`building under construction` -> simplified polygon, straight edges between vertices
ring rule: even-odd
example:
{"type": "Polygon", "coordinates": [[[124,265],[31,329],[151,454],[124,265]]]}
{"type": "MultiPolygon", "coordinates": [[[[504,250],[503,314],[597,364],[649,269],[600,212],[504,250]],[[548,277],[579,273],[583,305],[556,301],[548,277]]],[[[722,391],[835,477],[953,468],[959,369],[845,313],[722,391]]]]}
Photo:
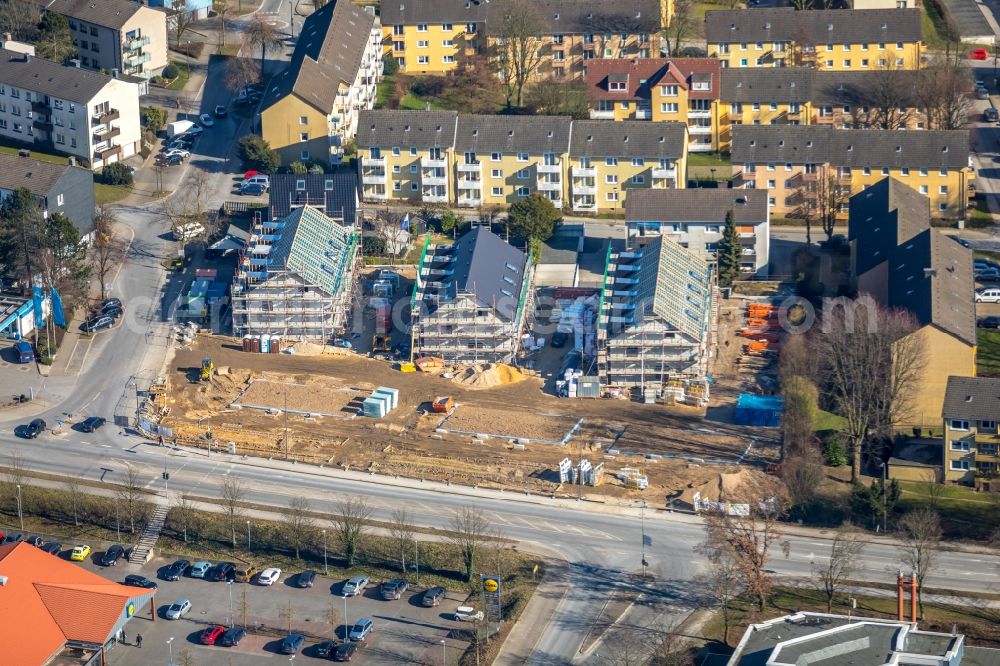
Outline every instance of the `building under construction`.
{"type": "Polygon", "coordinates": [[[451,245],[432,244],[427,239],[421,256],[411,310],[413,349],[416,356],[436,356],[451,364],[490,362],[512,362],[517,352],[525,313],[530,305],[533,264],[525,253],[507,243],[484,227],[475,227],[451,245]]]}
{"type": "Polygon", "coordinates": [[[234,333],[238,336],[269,334],[287,340],[325,343],[343,330],[354,294],[358,259],[358,235],[353,225],[345,225],[309,205],[295,208],[285,217],[271,221],[255,220],[245,248],[240,257],[232,288],[234,333]]]}
{"type": "Polygon", "coordinates": [[[639,388],[647,398],[662,391],[671,380],[704,378],[706,374],[713,301],[712,297],[713,283],[710,263],[667,237],[649,237],[644,244],[624,251],[609,250],[604,278],[604,287],[599,309],[601,319],[598,328],[598,363],[604,384],[610,387],[639,388]]]}

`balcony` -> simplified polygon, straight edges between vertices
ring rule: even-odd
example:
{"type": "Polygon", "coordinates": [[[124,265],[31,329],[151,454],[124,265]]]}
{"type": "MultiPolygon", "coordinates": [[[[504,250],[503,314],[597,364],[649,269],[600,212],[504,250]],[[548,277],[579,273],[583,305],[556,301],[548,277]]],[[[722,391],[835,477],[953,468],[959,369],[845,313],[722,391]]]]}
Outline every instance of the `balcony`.
{"type": "Polygon", "coordinates": [[[385,189],[369,188],[364,188],[363,193],[364,199],[373,200],[384,200],[388,199],[388,193],[385,189]]]}
{"type": "Polygon", "coordinates": [[[95,114],[94,118],[95,124],[106,124],[120,118],[120,111],[112,108],[102,113],[95,114]]]}
{"type": "Polygon", "coordinates": [[[710,135],[712,132],[712,126],[691,125],[687,127],[690,135],[710,135]]]}
{"type": "Polygon", "coordinates": [[[675,168],[662,168],[654,167],[652,170],[652,175],[653,179],[671,179],[676,178],[677,173],[675,168]]]}
{"type": "Polygon", "coordinates": [[[457,166],[457,170],[460,172],[471,173],[481,173],[482,167],[482,163],[477,161],[473,163],[459,163],[457,166]]]}
{"type": "Polygon", "coordinates": [[[448,196],[444,194],[424,192],[422,196],[422,201],[430,203],[448,203],[448,196]]]}
{"type": "Polygon", "coordinates": [[[561,181],[555,181],[537,180],[536,186],[539,191],[544,191],[561,192],[563,186],[561,181]]]}
{"type": "Polygon", "coordinates": [[[700,118],[704,119],[711,118],[711,109],[689,109],[686,115],[690,118],[700,118]]]}
{"type": "Polygon", "coordinates": [[[107,160],[109,157],[121,154],[121,146],[115,145],[99,150],[95,150],[95,157],[103,161],[107,160]]]}
{"type": "Polygon", "coordinates": [[[643,108],[641,109],[637,109],[635,113],[635,120],[650,120],[652,116],[651,109],[647,108],[643,108]]]}
{"type": "Polygon", "coordinates": [[[591,178],[596,177],[596,167],[588,167],[574,166],[570,168],[572,177],[591,178]]]}
{"type": "Polygon", "coordinates": [[[536,169],[539,174],[557,174],[561,173],[562,166],[560,161],[555,162],[557,163],[551,164],[540,163],[536,165],[536,169]]]}
{"type": "Polygon", "coordinates": [[[36,117],[33,121],[32,126],[36,129],[47,131],[51,131],[53,128],[53,123],[49,120],[45,120],[36,117]]]}
{"type": "Polygon", "coordinates": [[[370,171],[368,172],[363,172],[362,177],[362,184],[383,184],[387,183],[387,173],[384,171],[370,171]]]}
{"type": "Polygon", "coordinates": [[[596,194],[596,186],[593,184],[585,184],[582,183],[578,184],[573,184],[572,189],[574,194],[587,195],[592,195],[596,194]]]}
{"type": "Polygon", "coordinates": [[[124,59],[126,67],[137,67],[151,60],[151,54],[143,52],[138,52],[127,56],[124,59]]]}
{"type": "Polygon", "coordinates": [[[581,212],[588,212],[596,210],[596,203],[592,200],[575,200],[572,207],[574,211],[581,212]]]}
{"type": "Polygon", "coordinates": [[[612,110],[604,111],[606,110],[591,110],[590,113],[590,119],[614,119],[614,111],[612,110]]]}
{"type": "Polygon", "coordinates": [[[439,168],[443,169],[447,167],[447,160],[444,158],[437,158],[423,157],[420,161],[422,167],[426,169],[439,168]]]}
{"type": "Polygon", "coordinates": [[[426,172],[421,174],[421,182],[426,185],[447,185],[447,175],[428,173],[426,172]]]}
{"type": "Polygon", "coordinates": [[[41,101],[37,100],[31,102],[31,107],[34,112],[42,113],[47,114],[51,111],[48,105],[41,101]]]}
{"type": "Polygon", "coordinates": [[[465,196],[458,196],[457,202],[459,206],[470,207],[478,206],[482,204],[482,201],[481,197],[465,196]]]}
{"type": "Polygon", "coordinates": [[[460,177],[457,182],[458,189],[475,190],[482,190],[482,179],[476,178],[460,177]]]}
{"type": "Polygon", "coordinates": [[[146,36],[141,36],[136,38],[126,39],[123,44],[123,49],[126,51],[135,51],[150,44],[150,37],[146,36]]]}
{"type": "Polygon", "coordinates": [[[119,127],[114,127],[106,129],[94,131],[93,138],[95,144],[108,141],[111,139],[120,135],[121,131],[119,127]]]}
{"type": "Polygon", "coordinates": [[[361,160],[363,167],[379,167],[384,170],[386,166],[386,159],[384,158],[363,157],[361,160]]]}

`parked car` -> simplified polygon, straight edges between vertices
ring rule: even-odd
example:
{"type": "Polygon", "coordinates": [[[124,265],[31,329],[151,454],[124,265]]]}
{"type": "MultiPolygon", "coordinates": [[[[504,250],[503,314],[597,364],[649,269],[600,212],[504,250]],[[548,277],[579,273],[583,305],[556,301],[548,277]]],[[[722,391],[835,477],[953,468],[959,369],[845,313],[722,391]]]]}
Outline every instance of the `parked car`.
{"type": "Polygon", "coordinates": [[[976,90],[976,95],[977,99],[982,100],[989,100],[989,94],[988,90],[984,87],[978,87],[976,90]]]}
{"type": "Polygon", "coordinates": [[[990,267],[979,269],[974,269],[974,276],[977,281],[989,281],[1000,280],[1000,270],[990,267]]]}
{"type": "Polygon", "coordinates": [[[443,587],[434,587],[425,591],[422,597],[422,605],[426,607],[435,607],[439,605],[446,595],[446,589],[443,587]]]}
{"type": "Polygon", "coordinates": [[[99,313],[99,314],[112,317],[113,319],[117,319],[124,314],[124,310],[119,306],[115,307],[110,307],[106,309],[99,313]]]}
{"type": "Polygon", "coordinates": [[[149,589],[157,589],[158,587],[157,583],[141,575],[131,574],[126,576],[123,582],[125,585],[149,589]]]}
{"type": "Polygon", "coordinates": [[[16,434],[26,439],[35,439],[40,434],[46,430],[46,424],[44,420],[40,419],[34,419],[28,424],[17,428],[16,434]]]}
{"type": "Polygon", "coordinates": [[[183,158],[177,155],[174,155],[169,157],[162,159],[162,164],[165,166],[175,166],[179,165],[183,162],[183,158]]]}
{"type": "Polygon", "coordinates": [[[199,119],[202,126],[206,127],[210,127],[214,126],[214,120],[211,114],[206,113],[201,115],[199,119]]]}
{"type": "Polygon", "coordinates": [[[976,291],[975,296],[975,302],[980,303],[1000,303],[1000,288],[989,288],[976,291]]]}
{"type": "Polygon", "coordinates": [[[190,612],[192,605],[190,601],[186,599],[179,599],[172,604],[165,612],[166,619],[175,620],[182,618],[186,614],[190,612]]]}
{"type": "Polygon", "coordinates": [[[299,573],[296,578],[296,586],[300,588],[309,588],[313,587],[316,574],[312,570],[308,570],[299,573]]]}
{"type": "Polygon", "coordinates": [[[393,579],[382,583],[380,590],[380,595],[383,600],[399,600],[408,588],[408,582],[403,579],[393,579]]]}
{"type": "Polygon", "coordinates": [[[211,563],[203,561],[198,561],[192,565],[189,575],[194,578],[205,578],[207,573],[211,568],[211,563]]]}
{"type": "Polygon", "coordinates": [[[23,340],[15,342],[14,351],[19,363],[23,364],[33,362],[35,359],[35,354],[32,346],[30,342],[23,340]]]}
{"type": "Polygon", "coordinates": [[[196,137],[200,136],[204,132],[203,128],[197,125],[193,125],[184,132],[177,136],[186,137],[196,137]]]}
{"type": "Polygon", "coordinates": [[[91,554],[92,548],[88,545],[76,545],[72,551],[70,556],[70,560],[75,561],[85,561],[87,557],[91,554]]]}
{"type": "Polygon", "coordinates": [[[246,636],[246,630],[241,627],[232,627],[223,634],[219,643],[223,646],[230,647],[238,645],[241,640],[246,636]]]}
{"type": "Polygon", "coordinates": [[[568,334],[566,332],[557,330],[553,335],[551,341],[551,346],[554,348],[559,348],[564,347],[566,343],[568,338],[568,334]]]}
{"type": "Polygon", "coordinates": [[[249,583],[258,572],[258,568],[251,564],[240,564],[235,566],[235,576],[234,580],[240,582],[249,583]]]}
{"type": "Polygon", "coordinates": [[[174,581],[179,580],[182,575],[188,570],[191,565],[189,561],[184,559],[180,559],[168,566],[163,573],[163,579],[170,581],[174,581]]]}
{"type": "Polygon", "coordinates": [[[241,183],[241,187],[251,184],[259,184],[265,187],[269,187],[269,178],[267,175],[258,173],[254,175],[249,178],[245,178],[241,183]]]}
{"type": "Polygon", "coordinates": [[[173,157],[179,157],[185,159],[190,157],[190,152],[187,150],[176,148],[165,151],[162,156],[166,159],[173,157]]]}
{"type": "Polygon", "coordinates": [[[123,546],[116,544],[111,546],[104,552],[99,560],[99,564],[102,566],[115,566],[118,560],[125,557],[125,550],[123,546]]]}
{"type": "Polygon", "coordinates": [[[212,580],[221,581],[235,580],[235,566],[231,563],[220,563],[215,567],[210,575],[205,577],[212,580]]]}
{"type": "Polygon", "coordinates": [[[984,48],[978,47],[971,50],[968,55],[969,58],[975,60],[986,60],[988,57],[988,51],[984,48]]]}
{"type": "Polygon", "coordinates": [[[199,642],[204,645],[215,645],[217,640],[226,633],[226,627],[219,625],[214,625],[205,629],[199,636],[199,642]]]}
{"type": "Polygon", "coordinates": [[[331,640],[326,640],[314,646],[314,656],[321,658],[329,658],[337,645],[335,641],[331,640]]]}
{"type": "Polygon", "coordinates": [[[217,105],[214,110],[214,114],[216,118],[223,118],[227,117],[227,108],[223,105],[217,105]]]}
{"type": "Polygon", "coordinates": [[[239,189],[239,194],[250,196],[260,196],[267,192],[267,186],[257,183],[251,183],[246,185],[241,185],[239,189]]]}
{"type": "Polygon", "coordinates": [[[988,107],[984,112],[983,118],[985,122],[989,122],[996,123],[1000,117],[996,108],[992,107],[988,107]]]}
{"type": "Polygon", "coordinates": [[[106,424],[106,420],[102,417],[89,417],[80,423],[80,429],[84,432],[91,433],[96,431],[106,424]]]}
{"type": "Polygon", "coordinates": [[[277,568],[266,568],[258,577],[258,584],[265,586],[270,586],[277,582],[280,578],[281,573],[281,569],[277,568]]]}
{"type": "Polygon", "coordinates": [[[363,617],[358,620],[350,630],[348,636],[349,640],[354,641],[361,641],[366,639],[374,630],[374,622],[369,618],[363,617]]]}
{"type": "Polygon", "coordinates": [[[304,645],[305,638],[302,634],[292,633],[285,637],[282,641],[280,647],[280,652],[283,654],[295,654],[304,645]]]}
{"type": "Polygon", "coordinates": [[[456,610],[454,614],[456,621],[469,622],[481,621],[484,617],[483,611],[476,611],[473,607],[467,606],[459,606],[456,610]]]}
{"type": "Polygon", "coordinates": [[[977,325],[978,327],[983,328],[1000,329],[1000,316],[988,316],[978,320],[977,325]]]}
{"type": "Polygon", "coordinates": [[[85,332],[93,332],[113,326],[114,322],[112,317],[105,315],[101,315],[92,318],[81,325],[81,329],[85,332]]]}
{"type": "Polygon", "coordinates": [[[350,661],[358,649],[359,645],[357,643],[347,642],[337,646],[332,656],[332,660],[343,662],[350,661]]]}
{"type": "Polygon", "coordinates": [[[20,542],[24,540],[24,535],[20,533],[12,533],[5,536],[2,541],[3,544],[12,543],[16,543],[20,542]]]}
{"type": "Polygon", "coordinates": [[[33,535],[26,538],[25,542],[36,547],[40,548],[43,544],[43,539],[39,536],[33,535]]]}
{"type": "Polygon", "coordinates": [[[370,581],[368,576],[361,575],[350,578],[343,585],[343,596],[356,596],[361,594],[370,581]]]}
{"type": "Polygon", "coordinates": [[[57,542],[51,542],[47,543],[41,548],[44,552],[57,556],[62,552],[63,548],[62,544],[57,542]]]}

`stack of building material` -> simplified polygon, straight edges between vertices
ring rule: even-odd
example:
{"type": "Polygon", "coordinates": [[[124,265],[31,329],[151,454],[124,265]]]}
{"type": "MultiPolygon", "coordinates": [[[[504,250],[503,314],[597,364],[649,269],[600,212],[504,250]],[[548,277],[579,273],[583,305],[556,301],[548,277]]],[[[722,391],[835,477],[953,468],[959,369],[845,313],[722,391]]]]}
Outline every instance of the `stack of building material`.
{"type": "Polygon", "coordinates": [[[381,418],[387,415],[390,411],[398,406],[399,389],[388,387],[377,387],[368,398],[363,401],[363,412],[364,416],[375,418],[381,418]]]}

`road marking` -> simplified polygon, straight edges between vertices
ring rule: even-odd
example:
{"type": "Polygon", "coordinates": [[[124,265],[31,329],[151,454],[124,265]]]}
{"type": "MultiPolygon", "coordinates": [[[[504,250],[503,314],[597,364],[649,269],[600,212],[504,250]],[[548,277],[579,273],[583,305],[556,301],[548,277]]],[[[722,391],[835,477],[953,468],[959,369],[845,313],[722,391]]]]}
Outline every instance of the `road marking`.
{"type": "Polygon", "coordinates": [[[103,448],[114,448],[111,445],[103,444],[100,446],[103,448]]]}

